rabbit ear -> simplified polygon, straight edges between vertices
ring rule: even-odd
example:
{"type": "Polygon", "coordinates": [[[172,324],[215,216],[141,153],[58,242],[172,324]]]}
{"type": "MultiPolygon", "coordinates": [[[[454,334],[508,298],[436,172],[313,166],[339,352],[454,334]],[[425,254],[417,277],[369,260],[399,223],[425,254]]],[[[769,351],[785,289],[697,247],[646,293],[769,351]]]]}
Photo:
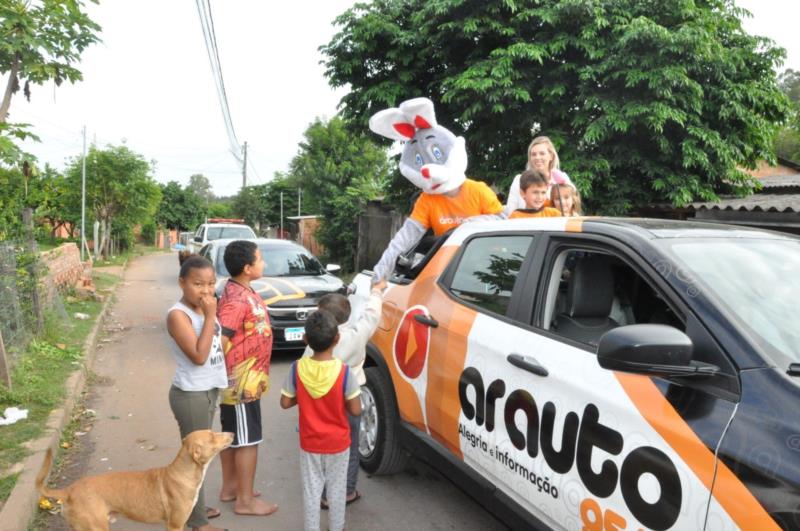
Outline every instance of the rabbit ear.
{"type": "Polygon", "coordinates": [[[414,124],[409,121],[399,108],[391,108],[380,111],[372,116],[369,121],[369,128],[375,133],[394,140],[407,140],[413,138],[416,130],[414,124]]]}
{"type": "Polygon", "coordinates": [[[414,123],[417,128],[422,129],[430,128],[437,125],[434,110],[433,102],[427,98],[415,98],[407,101],[400,104],[400,109],[406,117],[406,121],[414,123]]]}

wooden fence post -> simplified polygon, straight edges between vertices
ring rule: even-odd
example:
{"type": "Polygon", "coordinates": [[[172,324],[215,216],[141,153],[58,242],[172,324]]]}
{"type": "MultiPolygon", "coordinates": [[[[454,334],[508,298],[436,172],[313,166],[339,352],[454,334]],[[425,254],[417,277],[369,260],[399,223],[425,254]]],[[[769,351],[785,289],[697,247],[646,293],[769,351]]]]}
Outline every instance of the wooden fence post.
{"type": "Polygon", "coordinates": [[[0,380],[7,388],[10,392],[12,388],[10,373],[10,366],[8,362],[4,345],[2,337],[2,332],[0,332],[0,380]]]}
{"type": "MultiPolygon", "coordinates": [[[[44,327],[44,320],[43,311],[39,295],[39,280],[37,268],[38,260],[38,255],[29,265],[28,270],[33,286],[31,295],[32,307],[36,321],[36,327],[35,331],[36,335],[40,335],[43,331],[44,327]]],[[[37,247],[34,236],[33,227],[33,211],[30,207],[22,210],[22,218],[25,229],[28,249],[32,253],[37,253],[37,247]]]]}

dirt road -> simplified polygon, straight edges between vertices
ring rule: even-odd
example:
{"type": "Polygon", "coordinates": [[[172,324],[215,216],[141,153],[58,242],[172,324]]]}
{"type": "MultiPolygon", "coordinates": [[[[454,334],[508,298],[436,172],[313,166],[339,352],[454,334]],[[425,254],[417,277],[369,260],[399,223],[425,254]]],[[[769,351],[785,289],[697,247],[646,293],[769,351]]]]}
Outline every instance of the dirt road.
{"type": "MultiPolygon", "coordinates": [[[[94,364],[95,379],[86,406],[96,413],[91,431],[77,438],[78,442],[57,483],[65,484],[78,477],[114,470],[142,469],[164,465],[171,461],[179,448],[178,429],[166,398],[175,366],[168,352],[168,337],[164,326],[165,312],[181,295],[176,280],[178,267],[176,255],[154,254],[136,259],[127,270],[107,327],[110,331],[102,343],[94,364]]],[[[369,477],[360,470],[359,489],[364,497],[347,509],[347,526],[349,530],[504,529],[499,523],[437,472],[418,461],[413,461],[406,472],[388,477],[369,477]]],[[[281,509],[270,517],[244,517],[233,514],[231,504],[217,501],[221,478],[218,459],[211,465],[206,480],[207,504],[221,508],[223,515],[212,523],[232,530],[301,529],[303,524],[299,473],[296,410],[284,411],[278,407],[280,386],[295,356],[278,355],[273,358],[271,372],[272,388],[262,401],[265,441],[260,445],[256,487],[264,493],[264,499],[278,503],[281,509]]],[[[121,518],[111,528],[123,530],[164,528],[134,523],[121,518]]],[[[43,529],[66,529],[62,517],[49,517],[43,529]]]]}

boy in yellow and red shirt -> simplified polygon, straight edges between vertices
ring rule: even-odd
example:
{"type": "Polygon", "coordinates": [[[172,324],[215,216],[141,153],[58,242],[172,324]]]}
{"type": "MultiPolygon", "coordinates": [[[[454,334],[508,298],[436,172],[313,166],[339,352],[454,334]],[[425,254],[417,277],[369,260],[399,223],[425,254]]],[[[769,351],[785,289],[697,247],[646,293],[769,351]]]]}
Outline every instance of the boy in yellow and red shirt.
{"type": "Polygon", "coordinates": [[[314,353],[312,357],[303,357],[292,365],[281,392],[280,404],[285,410],[298,404],[299,412],[300,460],[303,495],[305,529],[320,529],[320,506],[323,490],[327,488],[327,501],[329,509],[329,529],[335,531],[344,529],[345,517],[347,473],[351,441],[350,427],[347,412],[354,416],[361,415],[360,386],[352,370],[339,359],[333,357],[333,350],[339,339],[338,323],[332,314],[324,310],[317,310],[310,315],[306,322],[304,339],[314,353]]]}
{"type": "Polygon", "coordinates": [[[225,250],[223,259],[230,275],[219,301],[217,314],[222,330],[222,342],[228,378],[228,388],[222,392],[220,411],[222,431],[234,433],[233,444],[220,454],[223,480],[220,495],[222,501],[235,501],[234,513],[250,515],[269,515],[277,510],[279,506],[256,499],[259,494],[253,490],[259,444],[262,439],[262,427],[260,397],[269,389],[269,370],[273,339],[267,308],[260,295],[253,290],[250,283],[262,276],[264,261],[256,244],[250,241],[239,240],[230,243],[225,250]]]}
{"type": "Polygon", "coordinates": [[[521,174],[520,181],[520,192],[525,202],[526,208],[516,210],[509,215],[509,219],[521,218],[550,217],[558,217],[563,216],[558,209],[547,206],[549,181],[548,177],[538,170],[527,170],[521,174]]]}

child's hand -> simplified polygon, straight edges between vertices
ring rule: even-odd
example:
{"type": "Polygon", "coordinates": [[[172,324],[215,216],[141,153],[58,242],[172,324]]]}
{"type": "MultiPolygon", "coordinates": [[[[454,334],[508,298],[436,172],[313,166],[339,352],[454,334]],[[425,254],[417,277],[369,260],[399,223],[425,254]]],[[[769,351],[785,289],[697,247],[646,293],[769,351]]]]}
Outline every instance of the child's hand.
{"type": "Polygon", "coordinates": [[[210,296],[205,296],[201,297],[200,302],[200,306],[206,318],[211,318],[215,317],[217,309],[217,299],[212,295],[210,296]]]}
{"type": "Polygon", "coordinates": [[[388,285],[386,279],[382,279],[376,283],[372,285],[372,290],[377,290],[381,292],[381,293],[386,289],[387,285],[388,285]]]}

